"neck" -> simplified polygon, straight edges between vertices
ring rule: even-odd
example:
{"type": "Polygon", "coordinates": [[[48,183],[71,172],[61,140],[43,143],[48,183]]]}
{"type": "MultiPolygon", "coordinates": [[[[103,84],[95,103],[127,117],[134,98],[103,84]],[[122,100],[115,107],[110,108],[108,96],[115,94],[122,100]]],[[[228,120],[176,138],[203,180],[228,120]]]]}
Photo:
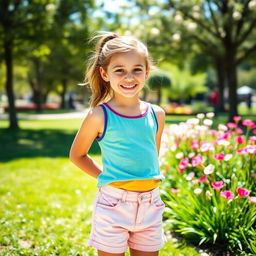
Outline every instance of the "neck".
{"type": "Polygon", "coordinates": [[[126,107],[135,107],[139,105],[141,101],[140,101],[139,97],[133,98],[125,98],[119,99],[121,98],[115,96],[108,102],[111,103],[114,105],[126,107]]]}

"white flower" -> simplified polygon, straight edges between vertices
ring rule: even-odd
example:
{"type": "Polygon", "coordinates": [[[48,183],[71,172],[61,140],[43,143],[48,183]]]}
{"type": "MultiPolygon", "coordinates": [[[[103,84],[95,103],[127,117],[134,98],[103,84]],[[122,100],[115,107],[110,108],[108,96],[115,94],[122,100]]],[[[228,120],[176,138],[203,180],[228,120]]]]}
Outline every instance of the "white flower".
{"type": "Polygon", "coordinates": [[[197,125],[196,127],[195,125],[195,130],[199,131],[200,132],[204,132],[208,130],[208,126],[202,125],[197,125]]]}
{"type": "Polygon", "coordinates": [[[206,117],[209,118],[213,118],[215,114],[212,112],[208,112],[207,114],[206,112],[206,117]]]}
{"type": "Polygon", "coordinates": [[[192,180],[194,178],[195,174],[194,172],[190,172],[186,177],[186,180],[192,180]]]}
{"type": "Polygon", "coordinates": [[[197,24],[193,22],[189,22],[187,26],[188,30],[192,31],[196,29],[197,28],[197,24]]]}
{"type": "Polygon", "coordinates": [[[215,149],[214,148],[212,144],[210,143],[204,142],[206,143],[204,143],[200,146],[200,150],[201,152],[205,152],[211,150],[215,149]]]}
{"type": "Polygon", "coordinates": [[[195,152],[190,152],[188,155],[189,158],[191,158],[195,156],[195,152]]]}
{"type": "Polygon", "coordinates": [[[174,21],[179,24],[181,24],[183,22],[183,18],[180,14],[176,14],[174,17],[174,21]]]}
{"type": "Polygon", "coordinates": [[[198,188],[194,190],[195,195],[196,194],[198,194],[202,193],[202,189],[200,188],[198,188]]]}
{"type": "Polygon", "coordinates": [[[228,130],[227,126],[223,125],[224,124],[219,124],[218,126],[218,130],[223,131],[227,131],[228,130]]]}
{"type": "Polygon", "coordinates": [[[217,143],[219,145],[227,146],[230,145],[230,142],[226,140],[222,139],[220,140],[218,140],[217,143]]]}
{"type": "Polygon", "coordinates": [[[207,126],[211,126],[213,123],[214,122],[210,119],[205,119],[203,122],[203,124],[207,126]]]}
{"type": "Polygon", "coordinates": [[[229,161],[233,156],[232,154],[228,154],[226,155],[225,155],[224,159],[225,161],[229,161]]]}
{"type": "Polygon", "coordinates": [[[198,115],[197,113],[197,118],[202,119],[206,116],[205,115],[204,113],[199,113],[198,115]]]}
{"type": "Polygon", "coordinates": [[[154,27],[153,27],[150,32],[151,32],[152,35],[155,36],[159,35],[160,32],[158,28],[154,27]]]}
{"type": "Polygon", "coordinates": [[[178,152],[175,157],[177,158],[175,159],[182,159],[184,157],[184,153],[182,152],[178,152]]]}
{"type": "Polygon", "coordinates": [[[172,152],[176,151],[177,147],[175,144],[171,146],[171,150],[172,152]]]}
{"type": "Polygon", "coordinates": [[[242,16],[240,12],[239,11],[235,11],[232,16],[234,19],[235,20],[240,20],[242,16]]]}
{"type": "Polygon", "coordinates": [[[212,194],[208,189],[206,192],[206,197],[209,201],[211,199],[212,195],[212,194]]]}
{"type": "Polygon", "coordinates": [[[256,10],[256,1],[255,0],[251,0],[253,1],[250,1],[248,6],[250,10],[256,10]]]}
{"type": "Polygon", "coordinates": [[[176,33],[172,35],[172,39],[175,41],[180,41],[181,37],[180,34],[176,33]]]}
{"type": "Polygon", "coordinates": [[[191,118],[187,120],[186,123],[189,124],[194,125],[198,125],[199,123],[199,119],[195,118],[191,118]]]}
{"type": "Polygon", "coordinates": [[[205,167],[204,172],[204,174],[208,175],[214,172],[215,166],[213,164],[209,164],[209,165],[205,167]]]}

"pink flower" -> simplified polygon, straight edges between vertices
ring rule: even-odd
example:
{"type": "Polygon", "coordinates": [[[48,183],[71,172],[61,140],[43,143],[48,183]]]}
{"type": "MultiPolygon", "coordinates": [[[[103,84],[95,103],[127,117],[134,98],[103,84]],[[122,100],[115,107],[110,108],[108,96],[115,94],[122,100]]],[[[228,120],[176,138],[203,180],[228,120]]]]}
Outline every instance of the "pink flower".
{"type": "Polygon", "coordinates": [[[173,188],[169,189],[171,190],[171,192],[175,193],[179,193],[180,191],[180,189],[173,188]]]}
{"type": "Polygon", "coordinates": [[[165,167],[166,171],[170,170],[170,166],[168,165],[165,167]]]}
{"type": "Polygon", "coordinates": [[[219,154],[215,154],[214,157],[215,159],[219,160],[223,160],[225,156],[223,153],[217,153],[219,154]]]}
{"type": "Polygon", "coordinates": [[[219,138],[222,139],[227,139],[231,137],[232,133],[231,131],[227,131],[222,137],[219,138]]]}
{"type": "Polygon", "coordinates": [[[256,129],[255,130],[254,128],[253,133],[256,134],[256,129]]]}
{"type": "Polygon", "coordinates": [[[210,150],[214,148],[213,147],[211,143],[207,143],[206,142],[202,143],[202,145],[200,146],[200,150],[201,152],[205,152],[210,150]]]}
{"type": "Polygon", "coordinates": [[[236,190],[239,195],[239,196],[244,197],[249,196],[250,193],[251,192],[243,188],[239,187],[240,188],[236,188],[238,189],[236,190]]]}
{"type": "Polygon", "coordinates": [[[216,182],[212,182],[213,189],[214,189],[218,190],[224,187],[223,182],[224,181],[214,181],[216,182]]]}
{"type": "Polygon", "coordinates": [[[197,154],[196,156],[192,158],[192,166],[194,167],[202,163],[203,159],[202,155],[201,154],[197,154]]]}
{"type": "Polygon", "coordinates": [[[209,132],[212,136],[217,137],[218,133],[216,130],[210,130],[209,132]]]}
{"type": "Polygon", "coordinates": [[[228,190],[226,190],[220,193],[220,195],[226,199],[233,199],[234,198],[234,194],[230,191],[228,190]]]}
{"type": "Polygon", "coordinates": [[[255,154],[256,152],[256,145],[247,145],[245,148],[246,152],[250,154],[255,154]]]}
{"type": "Polygon", "coordinates": [[[247,126],[252,128],[253,126],[254,128],[255,123],[251,120],[247,119],[249,120],[244,120],[242,123],[242,125],[247,126]]]}
{"type": "Polygon", "coordinates": [[[215,166],[212,164],[210,164],[204,168],[204,174],[208,175],[214,172],[215,166]]]}
{"type": "Polygon", "coordinates": [[[256,197],[249,197],[250,202],[252,203],[256,203],[256,197]]]}
{"type": "Polygon", "coordinates": [[[237,129],[236,127],[236,131],[238,134],[242,134],[243,132],[243,131],[239,126],[237,129]]]}
{"type": "Polygon", "coordinates": [[[207,180],[207,175],[203,175],[202,177],[198,179],[198,182],[203,182],[207,180]]]}
{"type": "Polygon", "coordinates": [[[191,150],[198,148],[199,146],[197,141],[192,141],[190,147],[191,150]]]}
{"type": "Polygon", "coordinates": [[[246,148],[242,148],[242,149],[237,150],[237,153],[241,155],[244,154],[246,154],[247,153],[246,148]]]}
{"type": "Polygon", "coordinates": [[[228,128],[233,129],[237,127],[237,124],[232,122],[228,122],[227,125],[228,128]]]}
{"type": "Polygon", "coordinates": [[[188,158],[184,158],[180,161],[179,165],[178,165],[180,170],[183,170],[188,166],[189,160],[188,158]]]}
{"type": "Polygon", "coordinates": [[[241,116],[235,116],[233,117],[234,121],[240,121],[241,120],[241,116]]]}
{"type": "Polygon", "coordinates": [[[235,136],[235,140],[238,144],[242,144],[246,141],[245,140],[243,136],[237,136],[236,138],[235,136]]]}
{"type": "Polygon", "coordinates": [[[252,136],[249,138],[251,142],[256,141],[256,136],[252,136]]]}

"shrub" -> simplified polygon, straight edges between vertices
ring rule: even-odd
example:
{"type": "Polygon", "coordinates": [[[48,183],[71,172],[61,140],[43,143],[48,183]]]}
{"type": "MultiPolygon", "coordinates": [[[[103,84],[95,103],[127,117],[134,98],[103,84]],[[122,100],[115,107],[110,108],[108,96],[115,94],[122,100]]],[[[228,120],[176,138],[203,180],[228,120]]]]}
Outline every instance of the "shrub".
{"type": "Polygon", "coordinates": [[[170,125],[164,132],[162,145],[160,154],[161,168],[166,178],[162,185],[162,193],[166,206],[165,218],[169,229],[180,233],[193,242],[199,244],[214,244],[226,250],[235,251],[239,250],[240,255],[244,253],[255,253],[255,236],[253,236],[256,221],[256,204],[255,171],[256,136],[248,135],[256,125],[250,120],[243,121],[243,125],[246,129],[246,134],[242,135],[242,129],[237,125],[241,117],[235,117],[235,122],[219,125],[217,130],[211,129],[213,113],[208,113],[207,118],[202,114],[197,115],[198,118],[193,118],[179,124],[170,125]]]}

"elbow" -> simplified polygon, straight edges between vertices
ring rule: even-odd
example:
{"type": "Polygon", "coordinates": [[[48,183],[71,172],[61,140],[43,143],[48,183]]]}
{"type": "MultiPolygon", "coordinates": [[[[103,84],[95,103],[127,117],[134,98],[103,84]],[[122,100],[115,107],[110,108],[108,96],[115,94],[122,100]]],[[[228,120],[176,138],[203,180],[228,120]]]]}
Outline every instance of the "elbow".
{"type": "Polygon", "coordinates": [[[86,156],[79,155],[74,153],[74,151],[70,150],[69,154],[69,158],[71,162],[75,164],[79,161],[82,161],[80,160],[86,156]]]}
{"type": "Polygon", "coordinates": [[[71,149],[69,153],[69,158],[72,163],[76,162],[75,161],[75,155],[71,149]]]}

